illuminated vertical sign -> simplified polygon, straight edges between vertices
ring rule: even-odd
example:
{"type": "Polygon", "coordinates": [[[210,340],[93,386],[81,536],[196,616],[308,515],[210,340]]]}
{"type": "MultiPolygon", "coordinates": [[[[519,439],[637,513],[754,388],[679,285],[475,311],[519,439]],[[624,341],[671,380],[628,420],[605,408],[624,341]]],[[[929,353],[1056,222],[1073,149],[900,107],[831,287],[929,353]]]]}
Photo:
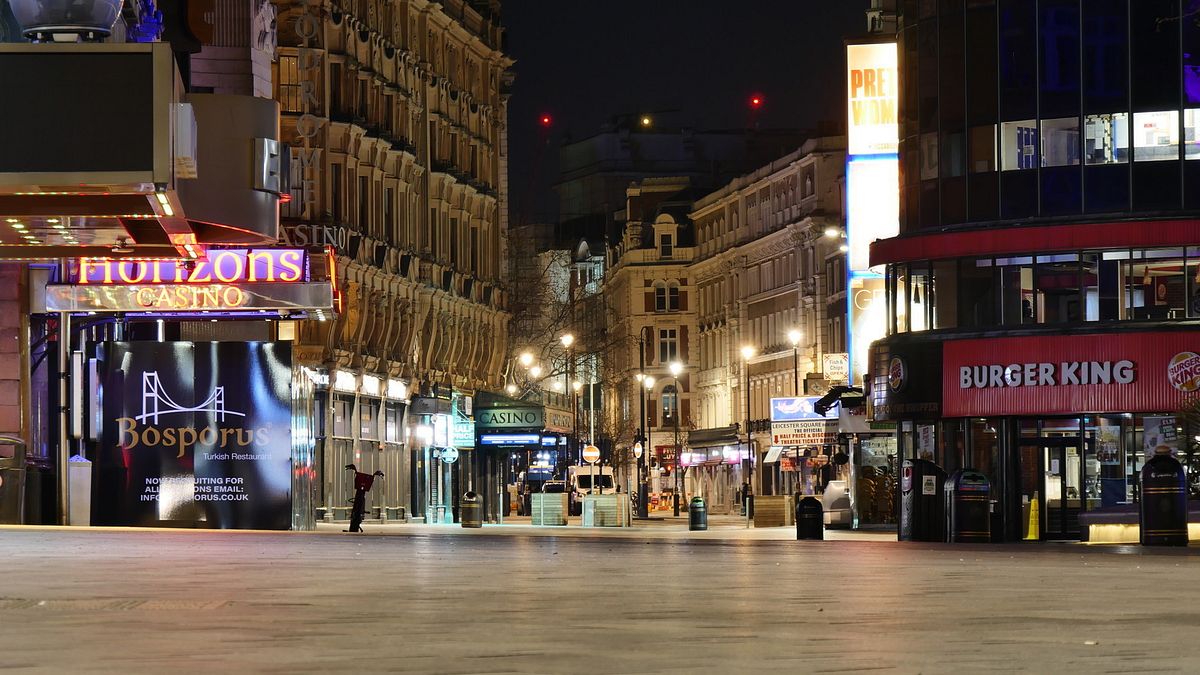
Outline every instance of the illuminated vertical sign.
{"type": "Polygon", "coordinates": [[[881,270],[869,266],[869,245],[876,240],[899,235],[898,90],[897,46],[894,41],[847,45],[847,199],[846,222],[848,283],[847,320],[851,384],[861,384],[869,363],[866,357],[868,344],[885,336],[885,315],[883,311],[881,270]]]}

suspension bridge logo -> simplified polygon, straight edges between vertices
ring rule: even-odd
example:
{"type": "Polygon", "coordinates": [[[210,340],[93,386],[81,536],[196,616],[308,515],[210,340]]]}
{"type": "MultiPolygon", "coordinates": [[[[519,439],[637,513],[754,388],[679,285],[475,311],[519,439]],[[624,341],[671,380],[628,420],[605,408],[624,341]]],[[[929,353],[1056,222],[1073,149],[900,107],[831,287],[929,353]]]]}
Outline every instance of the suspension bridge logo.
{"type": "Polygon", "coordinates": [[[118,445],[125,448],[144,447],[171,448],[179,457],[183,457],[187,449],[198,444],[206,448],[206,456],[215,459],[255,459],[259,455],[240,453],[236,451],[253,446],[268,446],[274,433],[269,424],[261,428],[225,427],[228,418],[247,418],[247,413],[227,409],[225,399],[225,386],[217,386],[198,404],[190,406],[180,404],[166,391],[156,370],[142,373],[140,415],[117,418],[118,445]],[[187,413],[212,413],[212,421],[207,425],[170,426],[158,427],[161,417],[187,413]],[[220,450],[234,451],[226,455],[220,450]]]}
{"type": "Polygon", "coordinates": [[[225,386],[216,386],[202,403],[192,407],[186,407],[175,402],[165,390],[157,371],[142,373],[142,391],[141,402],[142,414],[135,417],[137,421],[144,423],[158,424],[160,416],[178,413],[212,412],[220,422],[226,421],[226,415],[245,417],[245,413],[225,410],[225,386]]]}

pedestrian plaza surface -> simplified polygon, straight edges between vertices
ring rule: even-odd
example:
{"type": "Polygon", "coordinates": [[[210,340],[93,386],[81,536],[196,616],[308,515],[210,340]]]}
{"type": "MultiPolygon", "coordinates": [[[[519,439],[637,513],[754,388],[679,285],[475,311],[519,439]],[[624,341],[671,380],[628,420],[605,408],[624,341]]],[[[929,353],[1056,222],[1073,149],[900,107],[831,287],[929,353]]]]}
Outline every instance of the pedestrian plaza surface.
{"type": "Polygon", "coordinates": [[[614,532],[571,527],[551,531],[518,524],[469,530],[448,526],[365,525],[367,534],[345,534],[328,526],[314,533],[0,527],[0,667],[12,672],[383,672],[461,673],[1012,672],[1199,672],[1200,550],[1051,544],[957,545],[900,543],[880,533],[830,533],[837,540],[796,542],[787,528],[747,532],[725,521],[706,533],[688,533],[684,521],[664,521],[614,532]]]}

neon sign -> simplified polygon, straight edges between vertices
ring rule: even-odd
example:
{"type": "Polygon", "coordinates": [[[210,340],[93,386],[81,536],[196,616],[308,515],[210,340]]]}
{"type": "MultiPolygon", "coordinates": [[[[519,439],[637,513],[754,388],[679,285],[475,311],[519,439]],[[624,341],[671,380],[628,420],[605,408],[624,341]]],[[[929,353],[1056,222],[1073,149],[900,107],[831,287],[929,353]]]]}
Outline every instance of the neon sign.
{"type": "Polygon", "coordinates": [[[302,249],[225,249],[221,250],[209,250],[206,260],[188,261],[174,259],[137,261],[101,258],[81,258],[78,265],[77,277],[79,285],[197,284],[292,283],[307,281],[308,271],[306,252],[302,249]]]}
{"type": "Polygon", "coordinates": [[[136,304],[148,310],[178,311],[183,310],[212,310],[241,308],[247,305],[248,295],[240,287],[215,284],[200,286],[143,286],[129,290],[136,304]]]}

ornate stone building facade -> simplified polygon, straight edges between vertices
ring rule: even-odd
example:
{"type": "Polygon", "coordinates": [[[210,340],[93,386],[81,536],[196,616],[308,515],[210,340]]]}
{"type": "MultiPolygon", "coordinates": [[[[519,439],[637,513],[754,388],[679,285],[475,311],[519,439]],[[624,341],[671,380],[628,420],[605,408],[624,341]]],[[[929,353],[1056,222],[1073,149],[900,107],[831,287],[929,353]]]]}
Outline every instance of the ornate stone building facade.
{"type": "MultiPolygon", "coordinates": [[[[282,108],[282,135],[290,147],[291,200],[281,211],[285,240],[293,244],[326,244],[336,248],[342,311],[330,320],[305,322],[297,332],[298,361],[327,376],[343,373],[354,380],[355,411],[366,381],[390,381],[393,386],[374,387],[385,405],[401,407],[410,395],[455,392],[454,396],[501,390],[509,318],[502,276],[507,204],[506,134],[508,70],[513,62],[502,53],[499,0],[274,0],[278,13],[278,56],[275,66],[275,96],[282,108]]],[[[383,432],[382,444],[360,436],[357,423],[348,425],[346,451],[363,461],[363,449],[403,442],[403,421],[397,430],[383,432]]],[[[404,454],[394,461],[379,459],[386,470],[416,475],[404,454]]],[[[334,504],[339,490],[326,476],[326,503],[334,504]]],[[[327,470],[342,460],[325,460],[327,470]]]]}
{"type": "MultiPolygon", "coordinates": [[[[769,412],[770,398],[825,392],[821,373],[823,353],[844,350],[843,326],[829,315],[827,298],[845,286],[843,279],[830,280],[830,261],[840,260],[844,172],[844,137],[826,137],[809,140],[799,149],[698,200],[690,214],[697,233],[696,262],[690,267],[696,286],[698,322],[698,367],[696,377],[696,439],[692,444],[694,453],[704,441],[723,447],[730,441],[744,443],[746,419],[750,419],[758,468],[770,443],[769,412]],[[746,366],[750,370],[750,412],[746,412],[746,366]],[[788,334],[794,330],[800,333],[795,353],[788,334]],[[752,347],[754,354],[746,364],[741,347],[752,347]],[[734,425],[738,426],[736,439],[726,439],[734,425]],[[831,227],[838,236],[825,235],[831,227]]],[[[778,472],[755,470],[755,492],[761,494],[781,491],[778,472]]],[[[728,497],[728,485],[717,484],[718,503],[728,497]]]]}
{"type": "Polygon", "coordinates": [[[633,435],[643,439],[650,494],[664,497],[658,501],[665,509],[674,486],[675,448],[675,425],[679,424],[681,445],[693,426],[692,383],[696,363],[693,337],[696,332],[695,293],[689,270],[695,254],[693,229],[687,214],[694,197],[689,178],[648,178],[628,187],[620,242],[609,249],[609,264],[603,290],[612,345],[609,367],[612,376],[607,397],[616,403],[607,410],[615,421],[612,427],[646,431],[633,435]],[[678,383],[669,370],[673,361],[681,365],[678,383]],[[645,415],[642,419],[641,397],[645,396],[645,415]],[[643,386],[646,378],[654,378],[650,387],[643,386]]]}

